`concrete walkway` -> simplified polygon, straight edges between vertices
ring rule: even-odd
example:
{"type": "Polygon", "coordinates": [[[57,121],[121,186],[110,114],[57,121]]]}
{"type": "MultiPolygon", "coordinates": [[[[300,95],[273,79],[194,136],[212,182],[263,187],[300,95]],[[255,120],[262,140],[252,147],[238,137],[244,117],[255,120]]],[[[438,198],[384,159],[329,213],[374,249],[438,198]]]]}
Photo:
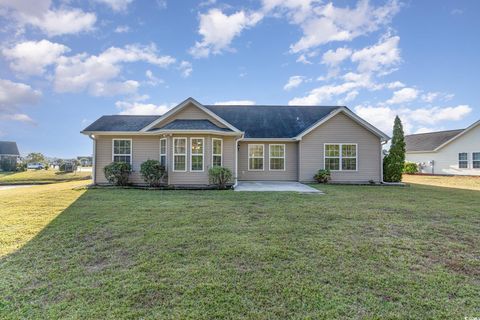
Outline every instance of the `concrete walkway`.
{"type": "Polygon", "coordinates": [[[0,186],[0,191],[3,190],[5,190],[17,188],[21,188],[35,186],[33,185],[6,185],[4,186],[0,186]]]}
{"type": "Polygon", "coordinates": [[[274,192],[282,191],[290,192],[311,193],[324,194],[321,191],[306,185],[298,182],[278,181],[239,181],[236,187],[235,186],[235,191],[246,191],[261,192],[265,191],[274,192]]]}

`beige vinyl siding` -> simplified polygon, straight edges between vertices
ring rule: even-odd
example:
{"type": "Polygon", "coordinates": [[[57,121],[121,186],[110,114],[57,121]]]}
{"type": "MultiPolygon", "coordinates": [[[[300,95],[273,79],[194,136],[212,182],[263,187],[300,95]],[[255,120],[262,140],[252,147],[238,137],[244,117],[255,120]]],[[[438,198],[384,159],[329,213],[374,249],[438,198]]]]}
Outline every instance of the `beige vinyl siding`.
{"type": "MultiPolygon", "coordinates": [[[[169,176],[169,184],[178,185],[191,185],[200,184],[205,185],[209,183],[208,176],[208,170],[211,166],[212,156],[211,152],[212,148],[212,137],[223,139],[223,165],[234,172],[235,164],[235,149],[234,145],[235,141],[235,137],[226,137],[214,135],[174,135],[172,136],[167,136],[167,168],[169,176]],[[190,172],[190,138],[193,137],[205,138],[204,168],[204,172],[190,172]],[[187,172],[173,172],[173,137],[183,137],[187,138],[187,172]]],[[[140,167],[143,162],[150,159],[159,160],[159,148],[160,140],[164,136],[96,136],[96,183],[100,184],[104,184],[108,183],[103,172],[104,167],[112,162],[112,139],[132,139],[132,167],[133,171],[130,177],[130,181],[134,184],[145,184],[140,173],[140,167]]]]}
{"type": "Polygon", "coordinates": [[[235,166],[234,157],[234,137],[225,137],[214,135],[185,135],[179,134],[167,137],[167,162],[169,178],[169,184],[176,185],[191,185],[198,184],[205,185],[209,184],[208,171],[212,164],[212,138],[218,138],[223,139],[223,165],[233,171],[235,166]],[[173,171],[173,137],[182,138],[187,138],[187,172],[177,172],[173,171]],[[191,172],[191,160],[190,139],[193,138],[204,138],[205,143],[204,150],[204,172],[191,172]]]}
{"type": "Polygon", "coordinates": [[[267,180],[275,181],[298,181],[298,142],[256,142],[252,141],[246,142],[239,141],[240,148],[238,156],[239,157],[238,172],[238,180],[262,180],[269,181],[267,180]],[[248,171],[248,144],[264,144],[264,171],[248,171]],[[269,170],[269,144],[285,144],[285,171],[273,171],[269,170]]]}
{"type": "Polygon", "coordinates": [[[104,167],[112,162],[112,139],[132,139],[132,168],[133,172],[130,176],[130,181],[135,184],[143,184],[144,182],[140,173],[140,166],[144,161],[152,159],[155,160],[159,160],[159,143],[160,137],[156,136],[96,136],[96,142],[95,165],[96,183],[102,184],[103,183],[108,183],[103,172],[104,167]]]}
{"type": "Polygon", "coordinates": [[[212,117],[196,106],[192,104],[186,106],[181,110],[177,113],[170,117],[162,121],[152,128],[159,128],[173,121],[178,119],[187,120],[201,120],[205,119],[209,120],[216,125],[222,128],[226,128],[226,126],[212,117]]]}
{"type": "Polygon", "coordinates": [[[318,170],[324,168],[324,143],[350,143],[358,145],[357,150],[358,163],[357,164],[357,171],[332,171],[332,181],[341,182],[367,182],[370,180],[377,182],[381,181],[381,147],[380,138],[372,133],[343,113],[339,113],[303,137],[299,146],[299,155],[300,159],[299,168],[299,180],[306,182],[313,181],[313,177],[318,170]]]}

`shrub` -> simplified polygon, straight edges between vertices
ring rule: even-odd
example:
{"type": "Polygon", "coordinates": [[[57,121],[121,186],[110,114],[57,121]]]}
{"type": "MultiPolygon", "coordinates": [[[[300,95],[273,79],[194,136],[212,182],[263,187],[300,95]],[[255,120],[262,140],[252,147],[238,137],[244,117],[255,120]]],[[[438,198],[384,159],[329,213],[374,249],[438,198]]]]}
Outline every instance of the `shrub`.
{"type": "Polygon", "coordinates": [[[318,172],[314,175],[314,179],[319,183],[326,183],[330,180],[331,176],[330,170],[326,169],[320,169],[322,170],[318,170],[318,172]]]}
{"type": "Polygon", "coordinates": [[[210,184],[212,184],[216,185],[220,189],[226,189],[228,182],[230,182],[233,176],[231,170],[225,167],[217,166],[216,166],[209,169],[209,176],[210,184]]]}
{"type": "MultiPolygon", "coordinates": [[[[62,162],[59,166],[59,171],[62,172],[72,172],[76,171],[77,167],[76,167],[75,163],[69,162],[62,162]]],[[[48,170],[47,168],[46,170],[48,170]]]]}
{"type": "Polygon", "coordinates": [[[123,186],[128,185],[128,181],[131,170],[131,166],[129,163],[121,162],[113,162],[108,165],[104,167],[104,173],[107,180],[111,183],[119,186],[123,186]]]}
{"type": "Polygon", "coordinates": [[[27,163],[25,162],[20,162],[22,163],[17,163],[15,171],[20,172],[28,171],[27,170],[27,163]]]}
{"type": "Polygon", "coordinates": [[[147,160],[141,164],[140,171],[143,177],[144,181],[148,184],[153,187],[157,187],[164,183],[167,176],[167,173],[165,167],[159,161],[155,160],[147,160]]]}
{"type": "Polygon", "coordinates": [[[404,168],[403,172],[407,174],[414,174],[419,172],[418,167],[416,163],[409,162],[405,162],[404,167],[404,168]]]}

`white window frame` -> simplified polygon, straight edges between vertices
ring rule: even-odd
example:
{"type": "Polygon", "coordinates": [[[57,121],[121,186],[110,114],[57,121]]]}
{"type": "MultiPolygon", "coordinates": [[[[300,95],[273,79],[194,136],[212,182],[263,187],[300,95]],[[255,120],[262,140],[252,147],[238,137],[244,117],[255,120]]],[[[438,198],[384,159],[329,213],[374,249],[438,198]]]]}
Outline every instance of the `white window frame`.
{"type": "Polygon", "coordinates": [[[205,164],[205,138],[203,137],[191,137],[190,140],[190,172],[204,172],[205,164]],[[201,155],[202,157],[202,169],[200,170],[193,170],[192,166],[193,164],[193,160],[192,162],[193,156],[199,156],[201,155]],[[202,153],[200,154],[193,154],[192,149],[193,144],[193,140],[202,140],[202,153]]]}
{"type": "Polygon", "coordinates": [[[248,158],[248,171],[264,171],[265,169],[265,145],[263,144],[248,144],[247,156],[248,158]],[[263,156],[262,157],[250,157],[250,148],[254,146],[262,146],[263,154],[263,156]],[[263,159],[263,164],[262,169],[251,169],[250,166],[250,159],[256,159],[256,158],[260,159],[261,158],[263,159]]]}
{"type": "Polygon", "coordinates": [[[133,161],[133,142],[131,138],[126,138],[124,139],[118,138],[114,139],[112,139],[112,162],[114,162],[114,157],[117,156],[130,156],[130,165],[132,165],[133,161]],[[115,141],[130,141],[130,154],[115,154],[114,151],[114,145],[115,141]]]}
{"type": "Polygon", "coordinates": [[[185,137],[175,137],[174,136],[172,145],[173,157],[173,172],[187,172],[188,164],[188,160],[187,162],[188,156],[187,158],[188,150],[188,139],[185,137]],[[175,156],[185,156],[185,170],[176,170],[175,161],[175,156]],[[176,153],[175,150],[175,141],[178,140],[184,140],[185,142],[185,153],[176,153]]]}
{"type": "Polygon", "coordinates": [[[161,164],[161,158],[164,157],[165,157],[165,168],[167,168],[168,162],[167,153],[168,147],[168,143],[167,138],[161,138],[159,144],[159,160],[161,164]],[[165,141],[165,153],[162,153],[162,142],[165,141]]]}
{"type": "MultiPolygon", "coordinates": [[[[468,152],[459,152],[458,155],[457,159],[458,161],[458,168],[461,169],[469,169],[469,163],[468,156],[468,152]],[[466,154],[466,160],[460,160],[460,154],[466,154]],[[460,162],[466,162],[466,167],[460,167],[460,162]]],[[[473,160],[473,157],[472,158],[473,160]]]]}
{"type": "Polygon", "coordinates": [[[286,169],[286,144],[269,144],[269,171],[285,171],[286,169]],[[284,168],[282,169],[272,169],[271,166],[271,160],[272,158],[275,159],[283,159],[284,163],[284,168]],[[272,145],[273,146],[283,146],[283,157],[276,157],[278,156],[272,157],[271,149],[272,145]]]}
{"type": "Polygon", "coordinates": [[[330,171],[337,172],[341,172],[339,171],[346,172],[358,172],[359,163],[358,160],[358,144],[356,143],[324,143],[323,160],[323,166],[324,170],[326,168],[326,164],[325,159],[328,158],[335,158],[337,157],[326,156],[326,146],[329,145],[339,145],[339,170],[334,170],[330,169],[330,171]],[[343,145],[355,145],[356,155],[355,157],[343,157],[342,154],[343,149],[343,145]],[[348,159],[356,159],[356,169],[354,170],[344,170],[342,167],[342,160],[343,158],[348,159]]]}
{"type": "Polygon", "coordinates": [[[480,162],[480,158],[479,160],[474,160],[474,154],[479,154],[480,156],[480,152],[472,152],[472,169],[475,170],[480,170],[480,166],[479,168],[475,168],[474,163],[476,162],[480,162]]]}
{"type": "Polygon", "coordinates": [[[211,167],[215,166],[214,165],[214,160],[213,162],[214,156],[220,156],[221,160],[221,162],[220,166],[223,166],[223,139],[219,138],[212,138],[212,150],[211,167]],[[220,141],[220,154],[215,154],[214,151],[214,142],[215,140],[220,141]]]}

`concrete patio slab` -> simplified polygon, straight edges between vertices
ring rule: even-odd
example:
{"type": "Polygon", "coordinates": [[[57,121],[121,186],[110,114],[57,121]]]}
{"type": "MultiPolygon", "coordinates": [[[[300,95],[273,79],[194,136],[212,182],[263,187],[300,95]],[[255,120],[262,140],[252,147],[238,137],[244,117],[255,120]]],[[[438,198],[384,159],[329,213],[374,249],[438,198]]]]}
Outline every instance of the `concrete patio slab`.
{"type": "Polygon", "coordinates": [[[235,186],[235,191],[246,192],[290,192],[309,193],[324,194],[321,191],[306,185],[298,182],[276,181],[239,181],[236,187],[235,186]]]}

